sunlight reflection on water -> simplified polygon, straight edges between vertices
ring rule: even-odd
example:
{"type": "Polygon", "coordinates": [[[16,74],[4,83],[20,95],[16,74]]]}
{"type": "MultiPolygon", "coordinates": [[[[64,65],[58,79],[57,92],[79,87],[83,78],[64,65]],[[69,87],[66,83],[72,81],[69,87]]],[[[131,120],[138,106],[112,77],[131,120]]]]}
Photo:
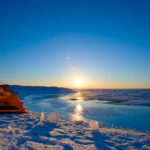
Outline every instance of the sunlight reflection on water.
{"type": "Polygon", "coordinates": [[[82,116],[83,112],[83,108],[81,104],[77,104],[75,107],[74,114],[71,115],[71,119],[74,121],[84,121],[84,117],[82,116]]]}
{"type": "Polygon", "coordinates": [[[82,99],[79,95],[77,98],[77,100],[81,100],[82,99]]]}

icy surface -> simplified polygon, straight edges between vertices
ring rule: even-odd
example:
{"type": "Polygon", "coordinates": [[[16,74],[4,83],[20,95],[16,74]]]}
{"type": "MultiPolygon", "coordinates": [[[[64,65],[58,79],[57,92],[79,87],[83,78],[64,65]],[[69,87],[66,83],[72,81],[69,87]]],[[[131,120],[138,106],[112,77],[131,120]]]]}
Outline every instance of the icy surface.
{"type": "MultiPolygon", "coordinates": [[[[89,122],[83,121],[77,122],[61,120],[61,119],[57,120],[57,124],[50,122],[50,115],[43,113],[45,114],[34,113],[30,111],[25,114],[1,114],[0,119],[0,149],[5,150],[42,150],[40,149],[49,150],[101,150],[130,149],[142,149],[146,150],[150,149],[150,133],[148,132],[144,133],[131,130],[128,130],[104,127],[100,122],[99,125],[99,129],[93,131],[89,126],[89,122]]],[[[53,114],[52,117],[57,116],[56,114],[53,114]]],[[[92,126],[93,128],[93,121],[92,126]]]]}
{"type": "Polygon", "coordinates": [[[90,119],[89,124],[90,129],[94,130],[98,130],[99,129],[99,125],[98,121],[92,120],[91,121],[90,119]]]}
{"type": "MultiPolygon", "coordinates": [[[[30,110],[41,113],[42,112],[48,112],[46,113],[57,112],[63,115],[65,120],[72,120],[73,117],[73,119],[78,121],[83,119],[84,118],[92,120],[96,120],[100,122],[104,122],[110,126],[113,124],[116,127],[121,127],[129,129],[135,129],[139,131],[145,132],[146,131],[150,131],[150,107],[148,106],[142,106],[124,105],[122,104],[118,105],[114,104],[106,103],[108,101],[101,101],[96,99],[86,100],[85,95],[92,96],[96,94],[93,92],[84,93],[78,92],[79,93],[67,94],[46,94],[32,95],[28,95],[21,100],[24,101],[24,105],[30,110]]],[[[124,93],[120,93],[121,96],[124,93]]],[[[109,89],[108,91],[106,91],[108,94],[109,89]]],[[[98,94],[99,92],[95,93],[98,94]]],[[[129,91],[130,92],[133,90],[129,91]]]]}

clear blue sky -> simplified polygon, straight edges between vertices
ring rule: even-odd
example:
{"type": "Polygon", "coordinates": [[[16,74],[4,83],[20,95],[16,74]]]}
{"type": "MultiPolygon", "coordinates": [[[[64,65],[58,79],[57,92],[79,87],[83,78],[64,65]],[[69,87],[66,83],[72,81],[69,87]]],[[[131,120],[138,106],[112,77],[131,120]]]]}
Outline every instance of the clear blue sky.
{"type": "Polygon", "coordinates": [[[65,0],[0,0],[0,81],[12,84],[39,85],[74,87],[74,81],[77,79],[83,80],[83,88],[150,88],[150,0],[65,0]]]}

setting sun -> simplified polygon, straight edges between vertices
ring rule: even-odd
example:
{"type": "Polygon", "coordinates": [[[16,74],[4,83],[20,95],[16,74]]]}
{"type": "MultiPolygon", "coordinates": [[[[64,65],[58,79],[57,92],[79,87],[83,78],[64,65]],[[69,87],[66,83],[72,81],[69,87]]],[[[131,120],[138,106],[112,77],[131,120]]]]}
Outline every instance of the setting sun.
{"type": "Polygon", "coordinates": [[[81,87],[83,84],[82,80],[79,79],[75,81],[76,86],[81,87]]]}

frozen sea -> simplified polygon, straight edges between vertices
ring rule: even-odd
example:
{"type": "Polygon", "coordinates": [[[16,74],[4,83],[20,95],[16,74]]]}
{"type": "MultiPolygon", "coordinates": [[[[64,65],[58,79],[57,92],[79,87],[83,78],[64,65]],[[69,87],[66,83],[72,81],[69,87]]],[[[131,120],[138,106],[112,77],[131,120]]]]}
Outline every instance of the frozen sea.
{"type": "Polygon", "coordinates": [[[129,90],[123,91],[125,90],[117,90],[113,91],[107,90],[102,91],[102,90],[97,91],[97,90],[93,91],[89,90],[89,91],[85,90],[87,91],[79,91],[75,93],[63,94],[44,94],[28,95],[23,98],[24,103],[26,107],[34,112],[44,112],[48,113],[55,112],[59,112],[59,114],[63,115],[65,120],[71,120],[73,115],[76,114],[76,110],[79,106],[81,112],[80,113],[84,119],[96,120],[102,122],[104,122],[105,126],[111,127],[111,126],[124,128],[127,129],[134,129],[140,131],[150,131],[150,106],[145,106],[149,104],[149,100],[150,90],[140,90],[142,91],[135,90],[133,91],[129,90]],[[143,106],[143,102],[145,102],[144,104],[143,106]]]}

